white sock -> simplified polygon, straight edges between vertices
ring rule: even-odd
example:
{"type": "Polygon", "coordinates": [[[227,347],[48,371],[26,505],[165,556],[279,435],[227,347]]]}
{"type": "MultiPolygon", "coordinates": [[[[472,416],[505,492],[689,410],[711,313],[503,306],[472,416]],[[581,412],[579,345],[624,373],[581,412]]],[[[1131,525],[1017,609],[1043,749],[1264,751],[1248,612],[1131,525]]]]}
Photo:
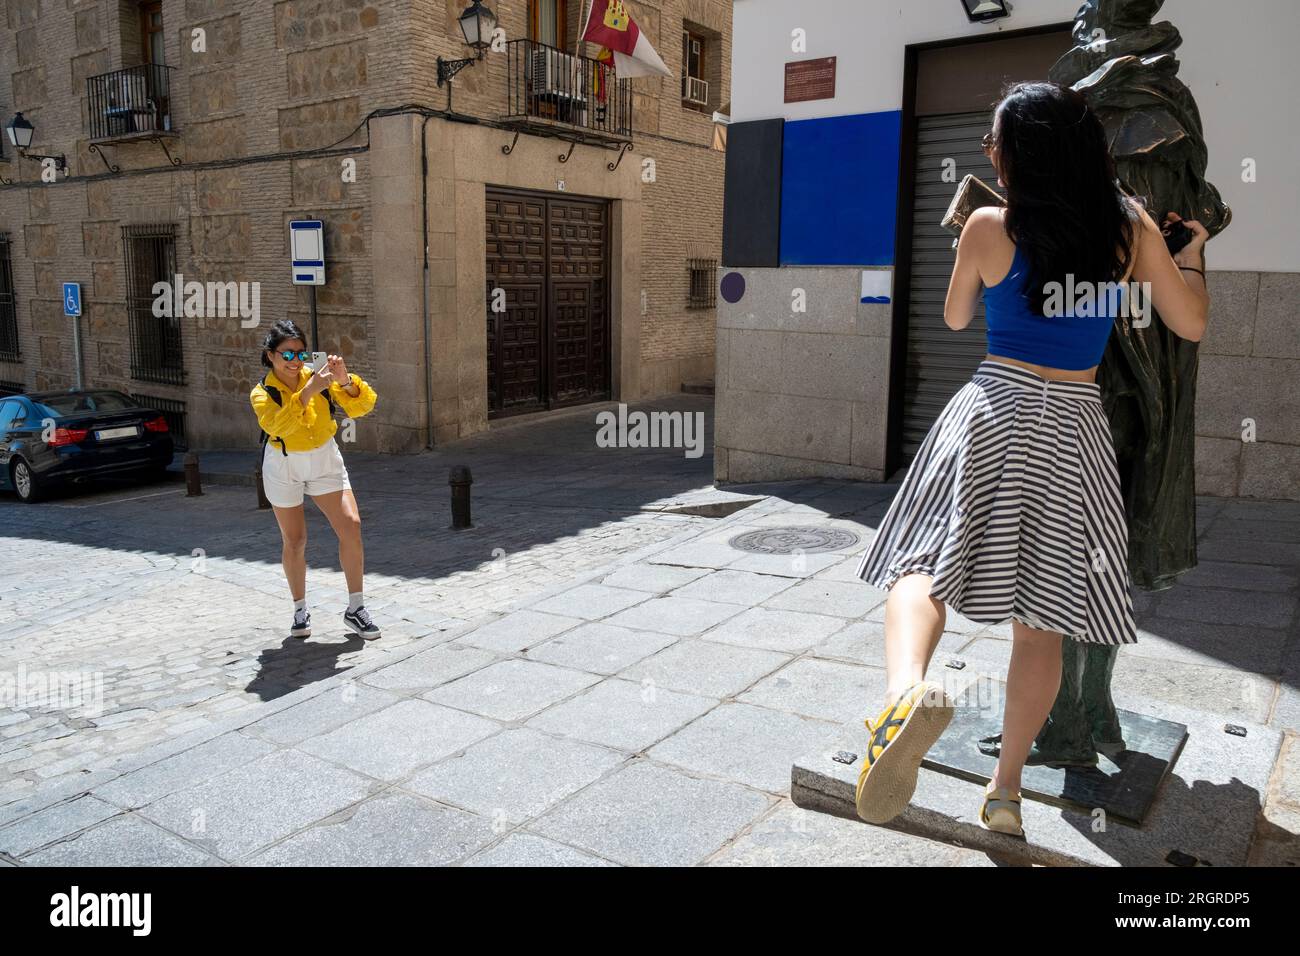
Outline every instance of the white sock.
{"type": "Polygon", "coordinates": [[[294,601],[294,606],[295,614],[299,611],[305,611],[307,606],[306,598],[294,601]]]}
{"type": "Polygon", "coordinates": [[[363,605],[363,592],[350,592],[348,610],[349,613],[353,612],[363,605]]]}

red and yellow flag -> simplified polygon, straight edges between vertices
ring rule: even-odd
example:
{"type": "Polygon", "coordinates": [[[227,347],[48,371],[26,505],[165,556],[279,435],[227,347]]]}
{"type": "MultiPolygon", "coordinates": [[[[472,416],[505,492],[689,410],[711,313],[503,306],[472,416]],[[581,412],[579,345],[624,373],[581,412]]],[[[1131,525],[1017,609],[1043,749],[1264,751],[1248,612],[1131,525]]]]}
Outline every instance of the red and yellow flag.
{"type": "Polygon", "coordinates": [[[622,77],[659,75],[672,76],[671,72],[632,18],[623,0],[592,0],[592,5],[582,39],[598,44],[610,51],[618,74],[622,77]]]}

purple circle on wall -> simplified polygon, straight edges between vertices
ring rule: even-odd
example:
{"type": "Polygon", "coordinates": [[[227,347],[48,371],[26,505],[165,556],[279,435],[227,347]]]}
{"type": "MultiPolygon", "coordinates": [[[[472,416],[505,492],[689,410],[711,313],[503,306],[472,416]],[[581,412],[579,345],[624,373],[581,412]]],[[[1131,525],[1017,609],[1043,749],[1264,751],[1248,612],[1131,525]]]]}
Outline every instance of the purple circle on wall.
{"type": "Polygon", "coordinates": [[[722,296],[727,303],[736,304],[744,295],[746,283],[743,275],[738,272],[728,272],[721,280],[720,289],[722,296]]]}

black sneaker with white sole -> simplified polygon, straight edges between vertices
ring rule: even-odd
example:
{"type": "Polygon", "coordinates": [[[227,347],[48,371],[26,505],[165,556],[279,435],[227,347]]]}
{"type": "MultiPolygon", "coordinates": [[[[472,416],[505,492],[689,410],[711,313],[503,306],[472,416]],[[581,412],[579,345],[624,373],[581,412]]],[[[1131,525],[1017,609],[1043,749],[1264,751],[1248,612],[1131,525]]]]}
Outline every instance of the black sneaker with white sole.
{"type": "Polygon", "coordinates": [[[305,638],[311,635],[310,614],[306,609],[295,610],[293,622],[290,633],[290,637],[301,638],[305,638]]]}
{"type": "Polygon", "coordinates": [[[355,633],[365,640],[374,640],[381,636],[381,630],[374,622],[364,606],[360,606],[354,611],[345,611],[343,616],[346,625],[355,633]]]}

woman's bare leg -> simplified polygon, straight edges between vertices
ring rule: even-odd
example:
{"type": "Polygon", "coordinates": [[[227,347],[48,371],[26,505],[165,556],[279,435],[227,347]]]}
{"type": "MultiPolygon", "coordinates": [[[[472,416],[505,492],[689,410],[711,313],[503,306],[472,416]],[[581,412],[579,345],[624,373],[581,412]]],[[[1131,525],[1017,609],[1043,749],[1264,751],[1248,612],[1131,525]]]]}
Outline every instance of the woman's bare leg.
{"type": "Polygon", "coordinates": [[[273,507],[273,510],[282,534],[282,564],[292,597],[295,602],[305,599],[306,575],[306,564],[305,551],[307,536],[304,508],[300,505],[292,508],[273,507]]]}
{"type": "Polygon", "coordinates": [[[945,604],[929,596],[932,580],[929,575],[915,573],[900,577],[890,590],[886,603],[885,634],[887,682],[887,698],[891,703],[909,687],[922,680],[942,634],[946,617],[945,604]]]}
{"type": "Polygon", "coordinates": [[[992,786],[1020,790],[1022,770],[1035,738],[1042,728],[1055,701],[1061,683],[1062,665],[1062,634],[1033,628],[1013,620],[1013,647],[1006,686],[1006,702],[999,760],[992,775],[992,786]]]}
{"type": "Polygon", "coordinates": [[[348,591],[352,593],[363,592],[364,555],[358,506],[351,490],[346,490],[312,497],[314,501],[328,520],[338,539],[340,564],[345,575],[348,591]]]}

